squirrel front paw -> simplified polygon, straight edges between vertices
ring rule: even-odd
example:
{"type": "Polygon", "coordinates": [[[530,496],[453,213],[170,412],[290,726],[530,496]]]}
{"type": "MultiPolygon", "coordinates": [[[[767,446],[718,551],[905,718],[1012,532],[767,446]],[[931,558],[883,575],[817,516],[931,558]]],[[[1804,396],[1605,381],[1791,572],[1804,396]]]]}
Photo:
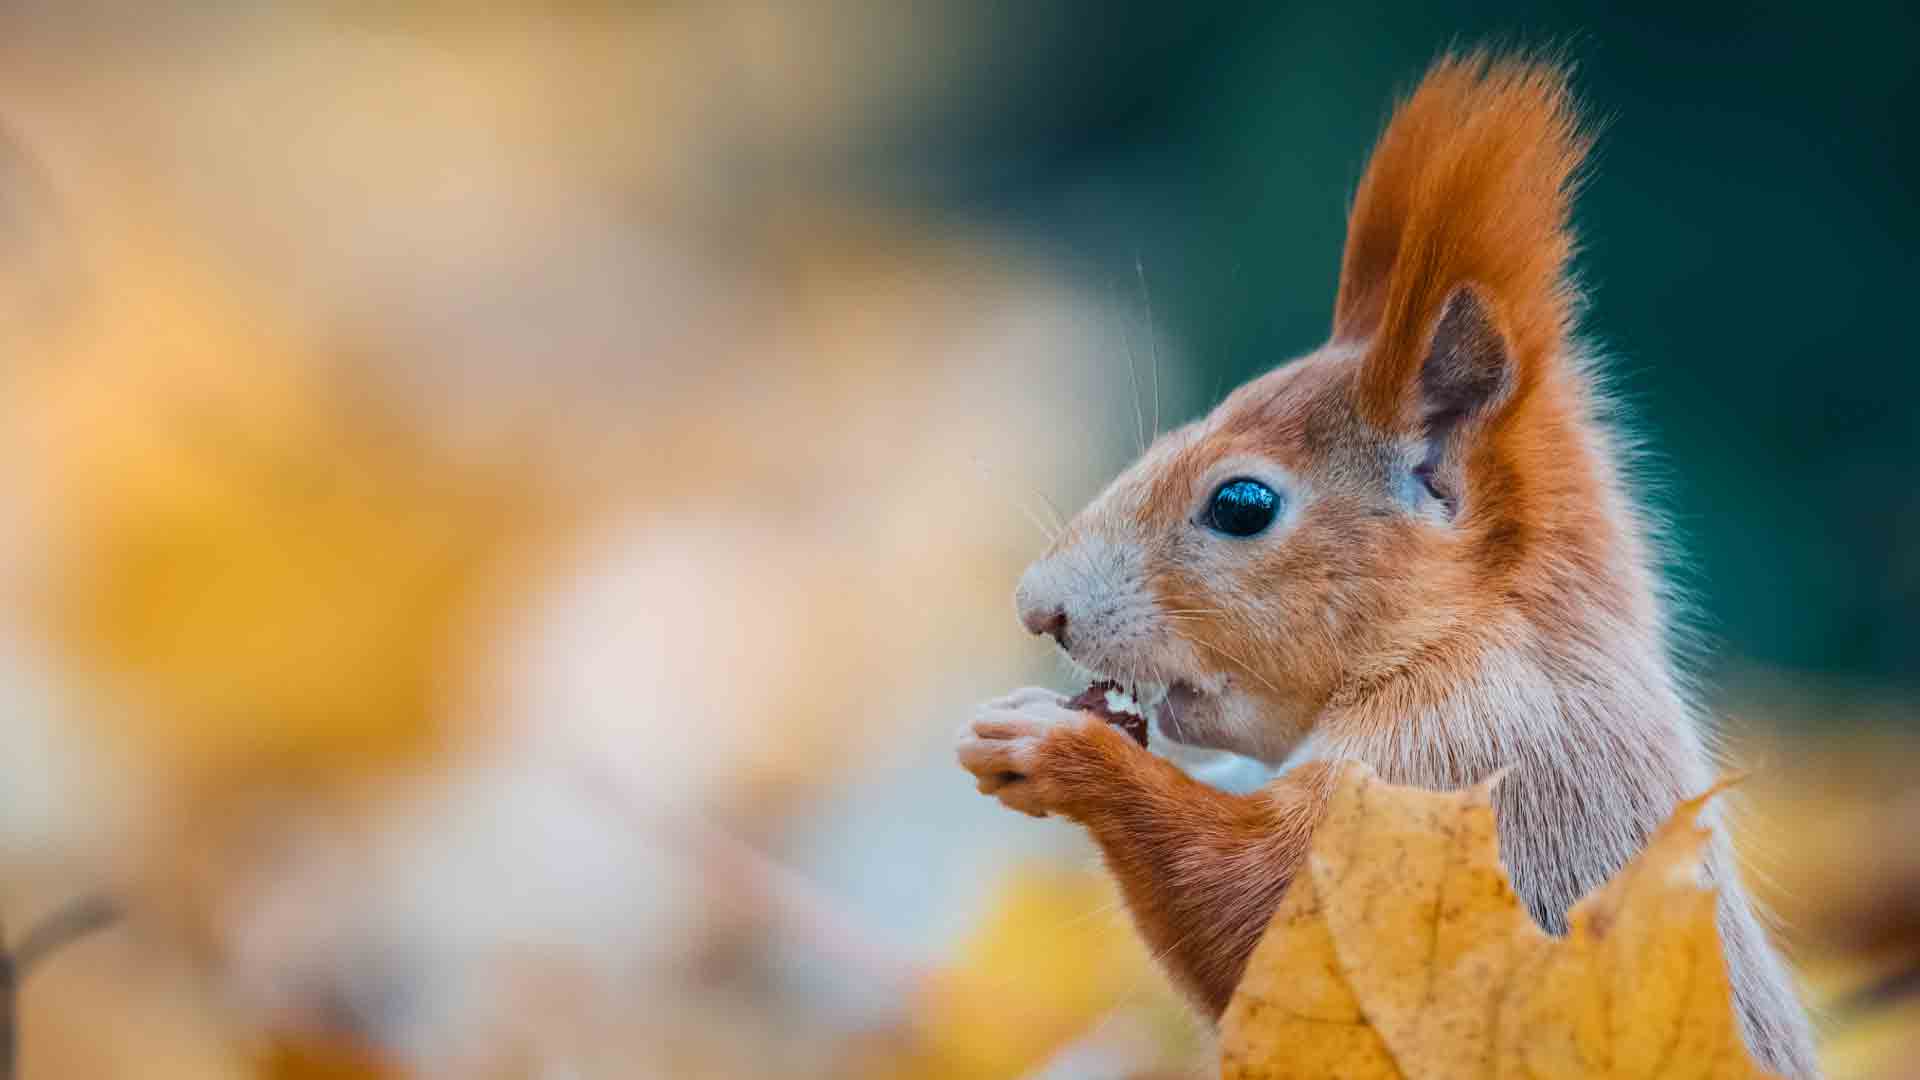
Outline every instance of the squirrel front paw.
{"type": "Polygon", "coordinates": [[[1026,688],[982,705],[958,738],[957,752],[960,763],[976,777],[980,792],[995,796],[1008,807],[1041,818],[1057,812],[1071,816],[1090,787],[1108,781],[1099,766],[1109,755],[1131,751],[1144,753],[1128,738],[1091,713],[1068,708],[1066,696],[1044,688],[1026,688]]]}

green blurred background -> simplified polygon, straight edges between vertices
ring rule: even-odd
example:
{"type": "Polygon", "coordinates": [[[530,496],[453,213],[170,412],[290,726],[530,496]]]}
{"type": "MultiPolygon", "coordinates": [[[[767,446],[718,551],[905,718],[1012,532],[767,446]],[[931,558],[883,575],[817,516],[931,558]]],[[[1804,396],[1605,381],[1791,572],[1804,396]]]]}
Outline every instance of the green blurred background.
{"type": "Polygon", "coordinates": [[[1001,61],[938,120],[905,133],[915,152],[889,147],[874,175],[896,193],[1046,245],[1139,304],[1134,262],[1141,261],[1164,332],[1188,346],[1205,390],[1232,385],[1324,340],[1334,293],[1346,203],[1390,103],[1448,42],[1548,44],[1577,63],[1579,89],[1605,130],[1577,216],[1591,307],[1586,324],[1652,457],[1652,473],[1713,657],[1709,671],[1747,662],[1843,679],[1920,684],[1920,371],[1909,325],[1920,214],[1911,179],[1920,168],[1920,8],[1910,5],[1429,4],[1425,3],[1121,5],[1061,0],[1005,5],[991,22],[1010,47],[985,49],[1001,61]]]}

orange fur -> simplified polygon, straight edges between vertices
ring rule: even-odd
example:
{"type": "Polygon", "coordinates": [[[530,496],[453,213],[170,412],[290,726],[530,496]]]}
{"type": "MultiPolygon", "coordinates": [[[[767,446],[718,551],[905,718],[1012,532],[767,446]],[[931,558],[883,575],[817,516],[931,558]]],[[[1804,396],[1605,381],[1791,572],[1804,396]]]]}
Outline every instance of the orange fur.
{"type": "Polygon", "coordinates": [[[1259,939],[1303,857],[1331,791],[1331,767],[1315,762],[1253,796],[1231,795],[1199,783],[1163,759],[1143,753],[1118,730],[1102,723],[1057,740],[1057,755],[1047,773],[1058,787],[1052,809],[1086,826],[1099,845],[1150,948],[1171,965],[1176,978],[1212,1016],[1223,1012],[1259,939]],[[1162,887],[1168,881],[1180,881],[1178,890],[1162,887]]]}
{"type": "MultiPolygon", "coordinates": [[[[1176,737],[1265,759],[1307,761],[1252,797],[1212,792],[1102,726],[1062,722],[1056,703],[1008,700],[965,735],[961,755],[989,792],[1030,813],[1058,812],[1085,824],[1103,849],[1143,933],[1207,1010],[1217,1013],[1291,876],[1325,797],[1320,760],[1361,759],[1391,782],[1450,789],[1511,769],[1496,793],[1504,860],[1531,912],[1548,930],[1564,930],[1566,909],[1630,859],[1679,800],[1705,789],[1713,774],[1700,726],[1668,654],[1669,620],[1645,524],[1636,510],[1597,392],[1570,336],[1577,297],[1568,278],[1570,189],[1587,148],[1563,74],[1550,64],[1475,55],[1441,60],[1390,121],[1355,197],[1331,343],[1236,390],[1208,416],[1162,438],[1067,528],[1023,580],[1016,600],[1029,627],[1048,628],[1079,664],[1109,677],[1192,688],[1185,710],[1161,716],[1176,737]],[[1285,494],[1285,517],[1253,538],[1220,536],[1203,522],[1210,493],[1234,476],[1250,476],[1285,494]]],[[[1746,1036],[1763,1066],[1796,1078],[1816,1073],[1807,1023],[1720,838],[1709,865],[1722,890],[1721,927],[1746,1036]]]]}
{"type": "Polygon", "coordinates": [[[1354,199],[1334,321],[1335,340],[1371,340],[1372,357],[1359,391],[1363,417],[1389,431],[1410,422],[1405,391],[1423,357],[1428,336],[1448,291],[1470,281],[1498,298],[1503,332],[1521,369],[1521,396],[1564,346],[1575,297],[1564,271],[1574,246],[1568,226],[1570,189],[1591,142],[1580,127],[1563,75],[1553,67],[1477,53],[1440,60],[1395,114],[1375,150],[1354,199]]]}

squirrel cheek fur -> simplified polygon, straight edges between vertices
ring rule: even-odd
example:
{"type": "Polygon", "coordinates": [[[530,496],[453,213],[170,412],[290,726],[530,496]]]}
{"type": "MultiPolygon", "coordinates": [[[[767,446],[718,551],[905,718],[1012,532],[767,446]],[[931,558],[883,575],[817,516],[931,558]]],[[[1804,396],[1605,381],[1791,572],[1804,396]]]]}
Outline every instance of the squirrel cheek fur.
{"type": "MultiPolygon", "coordinates": [[[[1628,862],[1679,800],[1704,790],[1714,773],[1702,731],[1669,654],[1669,618],[1646,527],[1629,496],[1598,390],[1574,340],[1569,201],[1587,146],[1562,71],[1537,59],[1444,57],[1393,114],[1354,197],[1330,344],[1236,390],[1209,415],[1163,437],[1068,527],[1022,582],[1018,603],[1029,626],[1046,625],[1079,664],[1104,675],[1193,688],[1179,737],[1295,765],[1265,789],[1243,797],[1208,788],[1103,724],[1057,725],[1036,738],[1020,809],[1072,818],[1098,842],[1145,939],[1206,1012],[1219,1015],[1299,863],[1328,797],[1329,760],[1361,759],[1390,782],[1453,789],[1511,769],[1495,793],[1504,862],[1536,921],[1560,933],[1569,907],[1628,862]],[[1201,525],[1204,502],[1221,481],[1241,474],[1271,481],[1288,506],[1267,533],[1225,537],[1201,525]]],[[[1720,924],[1744,1035],[1760,1064],[1787,1077],[1816,1075],[1809,1025],[1720,837],[1707,867],[1721,891],[1720,924]]]]}

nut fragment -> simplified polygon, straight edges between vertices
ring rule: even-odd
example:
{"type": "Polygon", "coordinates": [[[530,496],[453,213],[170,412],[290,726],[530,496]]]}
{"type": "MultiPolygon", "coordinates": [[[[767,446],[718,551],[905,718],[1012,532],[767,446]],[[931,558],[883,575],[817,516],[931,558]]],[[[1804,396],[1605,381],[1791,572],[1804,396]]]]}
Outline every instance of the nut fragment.
{"type": "Polygon", "coordinates": [[[1148,745],[1148,722],[1146,716],[1130,693],[1113,681],[1103,680],[1094,683],[1083,692],[1066,703],[1068,708],[1091,712],[1120,729],[1143,747],[1148,745]]]}

